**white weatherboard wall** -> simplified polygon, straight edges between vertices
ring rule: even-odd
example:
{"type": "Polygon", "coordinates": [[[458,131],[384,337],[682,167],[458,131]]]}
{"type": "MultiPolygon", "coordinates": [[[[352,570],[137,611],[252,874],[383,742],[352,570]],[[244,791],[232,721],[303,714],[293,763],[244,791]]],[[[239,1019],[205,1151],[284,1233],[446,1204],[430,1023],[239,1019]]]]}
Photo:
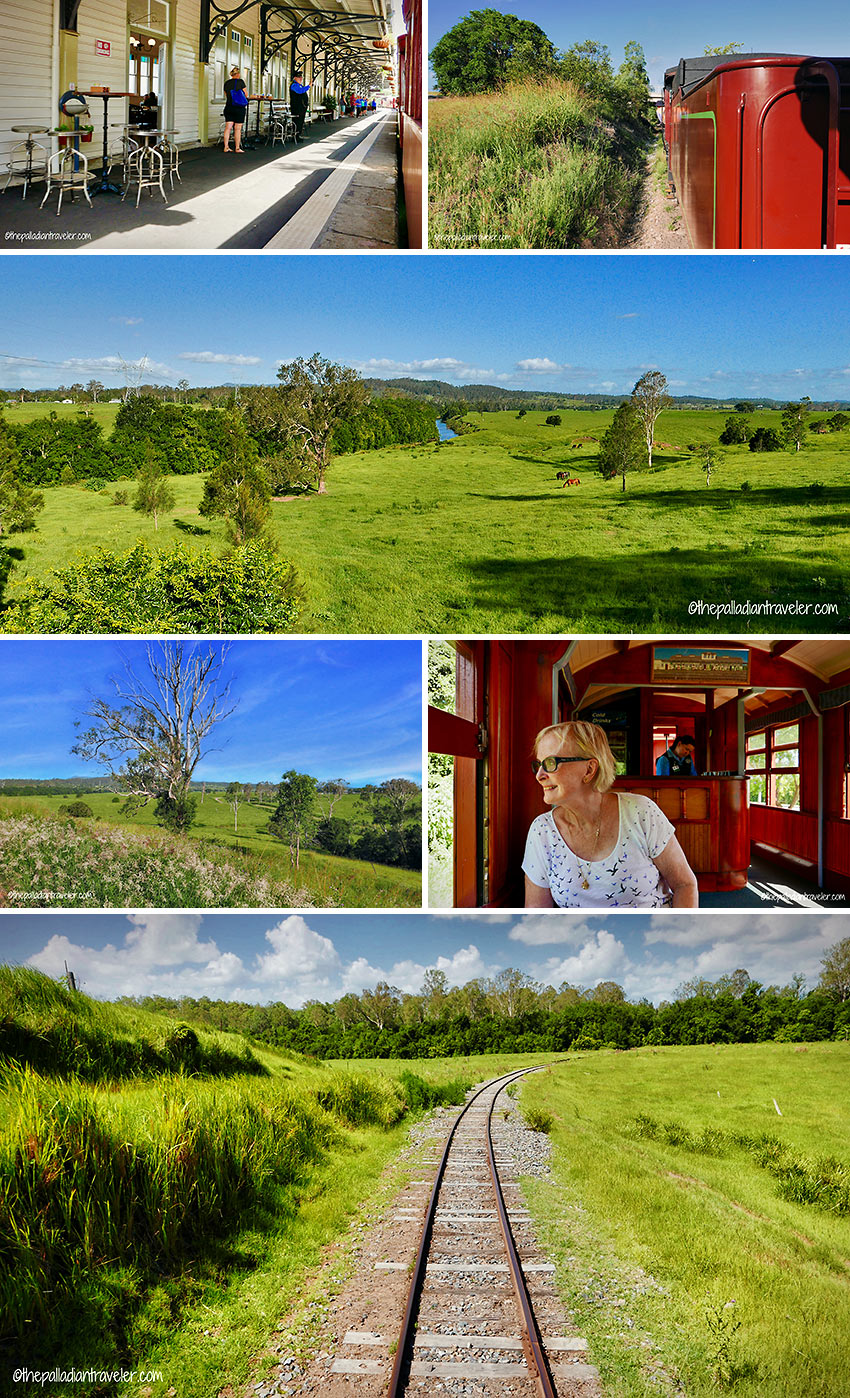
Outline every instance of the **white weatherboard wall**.
{"type": "MultiPolygon", "coordinates": [[[[27,138],[11,131],[11,125],[27,123],[55,126],[59,118],[58,110],[54,110],[54,68],[56,23],[53,0],[0,0],[0,145],[0,152],[4,158],[14,145],[27,138]]],[[[49,138],[40,137],[42,144],[52,147],[49,138]]]]}
{"type": "Polygon", "coordinates": [[[181,146],[197,144],[199,138],[198,125],[198,84],[205,81],[205,71],[198,63],[198,53],[200,14],[199,0],[181,0],[177,6],[173,32],[172,74],[173,78],[173,125],[177,130],[176,143],[181,146]]]}
{"type": "MultiPolygon", "coordinates": [[[[78,42],[77,87],[84,90],[94,85],[107,86],[117,92],[127,91],[127,24],[125,0],[85,0],[80,5],[78,15],[78,42]],[[112,47],[108,58],[96,53],[96,40],[105,40],[112,47]]],[[[118,98],[109,102],[108,121],[126,121],[126,102],[118,98]]],[[[103,103],[95,97],[91,102],[92,120],[97,130],[102,126],[103,103]]]]}

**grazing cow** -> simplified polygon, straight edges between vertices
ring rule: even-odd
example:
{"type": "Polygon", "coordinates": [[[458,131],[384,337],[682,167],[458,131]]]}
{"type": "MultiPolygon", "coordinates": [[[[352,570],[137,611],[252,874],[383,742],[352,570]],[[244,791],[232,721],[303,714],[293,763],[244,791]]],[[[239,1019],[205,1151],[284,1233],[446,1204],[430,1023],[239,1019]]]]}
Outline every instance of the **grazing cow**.
{"type": "Polygon", "coordinates": [[[562,484],[562,488],[575,485],[580,485],[580,478],[571,478],[567,472],[558,472],[556,477],[562,484]]]}
{"type": "Polygon", "coordinates": [[[567,472],[563,471],[559,471],[556,475],[556,479],[560,481],[566,481],[569,477],[567,472]]]}

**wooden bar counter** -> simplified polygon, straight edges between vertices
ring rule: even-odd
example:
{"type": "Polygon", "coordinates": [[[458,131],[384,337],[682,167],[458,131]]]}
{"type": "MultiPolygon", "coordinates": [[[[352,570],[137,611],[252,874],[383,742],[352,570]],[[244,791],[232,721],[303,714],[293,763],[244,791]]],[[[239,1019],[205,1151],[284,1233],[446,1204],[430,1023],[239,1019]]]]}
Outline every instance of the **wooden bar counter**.
{"type": "Polygon", "coordinates": [[[647,796],[657,804],[675,827],[676,835],[690,865],[697,877],[700,890],[706,892],[729,891],[746,887],[750,855],[750,837],[746,779],[736,775],[708,775],[688,778],[664,777],[618,777],[613,789],[647,796]]]}

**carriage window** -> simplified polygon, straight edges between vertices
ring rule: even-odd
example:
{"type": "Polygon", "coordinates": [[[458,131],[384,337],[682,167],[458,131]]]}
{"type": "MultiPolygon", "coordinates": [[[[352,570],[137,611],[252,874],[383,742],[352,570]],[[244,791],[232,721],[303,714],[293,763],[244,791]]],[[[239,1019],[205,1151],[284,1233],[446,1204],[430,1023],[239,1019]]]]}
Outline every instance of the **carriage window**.
{"type": "Polygon", "coordinates": [[[799,723],[769,729],[748,736],[746,746],[746,771],[749,778],[750,803],[792,810],[800,810],[800,770],[799,723]]]}

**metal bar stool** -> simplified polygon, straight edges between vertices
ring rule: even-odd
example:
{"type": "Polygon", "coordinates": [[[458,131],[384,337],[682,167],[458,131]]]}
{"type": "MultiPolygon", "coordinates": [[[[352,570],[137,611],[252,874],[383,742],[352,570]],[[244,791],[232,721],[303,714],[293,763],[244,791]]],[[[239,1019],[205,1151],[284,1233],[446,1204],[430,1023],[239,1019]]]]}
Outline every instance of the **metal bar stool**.
{"type": "Polygon", "coordinates": [[[163,173],[168,175],[171,187],[173,191],[175,175],[182,184],[182,178],[179,171],[179,147],[170,138],[179,134],[179,129],[170,129],[165,131],[162,138],[157,147],[163,157],[163,173]]]}
{"type": "Polygon", "coordinates": [[[36,177],[46,177],[49,154],[47,147],[32,139],[35,134],[47,134],[48,128],[41,125],[11,125],[11,131],[18,133],[26,133],[26,141],[17,143],[11,150],[7,163],[8,172],[5,186],[2,192],[5,193],[13,176],[23,175],[23,198],[26,198],[27,189],[36,177]]]}
{"type": "Polygon", "coordinates": [[[57,217],[61,212],[62,198],[65,191],[70,191],[72,199],[78,190],[82,191],[90,207],[91,203],[88,190],[89,175],[87,157],[70,144],[51,155],[47,163],[46,177],[47,183],[46,191],[39,207],[43,207],[55,185],[59,191],[57,217]]]}
{"type": "Polygon", "coordinates": [[[142,190],[146,188],[153,192],[153,188],[158,188],[165,203],[168,203],[163,184],[163,159],[159,150],[151,145],[146,144],[130,154],[126,181],[122,201],[133,183],[137,185],[136,207],[138,208],[142,190]]]}

